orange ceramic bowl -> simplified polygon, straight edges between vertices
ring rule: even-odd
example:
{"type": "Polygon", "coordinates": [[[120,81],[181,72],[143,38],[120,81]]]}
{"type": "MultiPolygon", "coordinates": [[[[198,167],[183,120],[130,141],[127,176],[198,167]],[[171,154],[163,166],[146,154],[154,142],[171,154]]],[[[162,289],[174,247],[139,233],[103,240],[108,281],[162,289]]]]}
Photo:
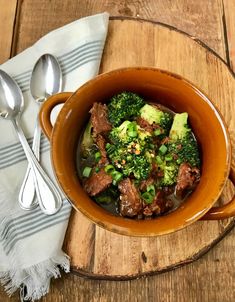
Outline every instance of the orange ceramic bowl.
{"type": "MultiPolygon", "coordinates": [[[[192,84],[178,75],[154,68],[126,68],[109,72],[98,76],[85,84],[73,93],[62,93],[51,97],[42,107],[40,113],[40,122],[43,130],[51,142],[51,157],[55,173],[62,189],[77,210],[81,211],[84,215],[103,228],[121,234],[135,236],[154,236],[169,233],[180,229],[202,218],[209,219],[220,219],[235,216],[235,197],[227,205],[219,208],[212,208],[219,197],[229,176],[231,157],[230,143],[227,129],[221,116],[206,95],[192,84]],[[106,102],[111,96],[123,91],[132,91],[140,94],[152,102],[160,103],[176,112],[188,112],[190,123],[201,149],[202,162],[200,182],[196,189],[178,209],[166,215],[150,220],[135,220],[113,215],[92,201],[83,189],[79,180],[76,165],[76,150],[81,132],[88,120],[90,110],[94,102],[106,102]],[[65,103],[60,112],[53,129],[49,119],[52,108],[59,103],[65,103]]],[[[234,176],[232,172],[230,177],[234,182],[234,176]]]]}

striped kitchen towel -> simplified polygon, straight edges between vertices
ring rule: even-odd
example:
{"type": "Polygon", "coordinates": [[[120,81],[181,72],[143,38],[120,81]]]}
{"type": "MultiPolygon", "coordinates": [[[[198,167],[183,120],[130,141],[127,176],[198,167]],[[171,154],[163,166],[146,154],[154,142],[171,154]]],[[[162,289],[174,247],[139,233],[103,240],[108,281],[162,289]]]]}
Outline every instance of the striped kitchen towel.
{"type": "MultiPolygon", "coordinates": [[[[69,202],[65,198],[62,209],[56,214],[51,216],[44,215],[39,208],[29,212],[24,211],[19,208],[18,201],[19,190],[22,183],[27,166],[27,162],[23,151],[10,122],[0,119],[0,133],[1,137],[0,144],[0,279],[5,286],[7,292],[11,294],[22,285],[27,288],[27,299],[38,299],[49,291],[50,278],[60,276],[58,265],[69,272],[69,257],[61,250],[71,209],[69,202]]],[[[57,57],[62,68],[64,91],[73,91],[98,73],[107,32],[109,15],[105,13],[81,19],[51,32],[42,38],[32,46],[7,62],[0,67],[14,78],[21,88],[24,94],[25,106],[21,121],[22,128],[31,144],[38,108],[29,91],[29,85],[32,68],[40,56],[45,53],[51,53],[57,57]]],[[[50,147],[47,139],[42,136],[41,147],[41,164],[55,182],[51,166],[49,151],[50,147]]]]}

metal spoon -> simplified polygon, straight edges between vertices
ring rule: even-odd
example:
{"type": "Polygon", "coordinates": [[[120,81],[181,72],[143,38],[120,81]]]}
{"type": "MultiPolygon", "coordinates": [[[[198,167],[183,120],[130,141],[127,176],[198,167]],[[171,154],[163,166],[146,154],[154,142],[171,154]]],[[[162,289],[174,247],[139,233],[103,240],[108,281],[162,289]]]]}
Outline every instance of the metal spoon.
{"type": "Polygon", "coordinates": [[[62,199],[60,195],[58,190],[50,179],[44,171],[37,160],[28,143],[22,130],[20,124],[20,116],[22,112],[24,104],[23,95],[19,87],[15,81],[6,73],[0,69],[0,117],[7,119],[11,121],[15,129],[24,150],[25,154],[33,172],[35,187],[36,185],[36,192],[40,207],[44,213],[50,215],[55,213],[61,208],[62,204],[62,199]]]}
{"type": "MultiPolygon", "coordinates": [[[[30,90],[32,95],[35,100],[40,106],[48,97],[61,91],[62,87],[62,72],[59,64],[57,60],[53,55],[49,54],[44,54],[39,58],[34,67],[32,73],[30,83],[30,90]]],[[[35,186],[34,184],[33,173],[29,164],[19,193],[19,203],[21,207],[26,210],[30,210],[38,206],[38,202],[35,196],[35,186]]],[[[37,159],[40,160],[40,146],[41,130],[37,118],[34,133],[32,148],[37,159]]]]}

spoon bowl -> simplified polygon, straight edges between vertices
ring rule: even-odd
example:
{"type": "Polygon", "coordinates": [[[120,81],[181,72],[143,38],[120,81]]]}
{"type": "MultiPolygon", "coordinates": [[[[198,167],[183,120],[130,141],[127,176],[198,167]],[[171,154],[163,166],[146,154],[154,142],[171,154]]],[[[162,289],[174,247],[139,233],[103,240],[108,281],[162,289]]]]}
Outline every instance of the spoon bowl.
{"type": "Polygon", "coordinates": [[[30,84],[30,90],[33,97],[36,101],[40,103],[50,96],[57,93],[61,91],[62,85],[62,72],[58,61],[53,55],[49,54],[44,54],[39,58],[34,67],[32,73],[30,84]]]}
{"type": "Polygon", "coordinates": [[[8,74],[1,70],[0,71],[0,115],[2,118],[9,119],[13,119],[17,117],[22,111],[24,106],[24,102],[23,95],[19,87],[16,83],[8,74]]]}

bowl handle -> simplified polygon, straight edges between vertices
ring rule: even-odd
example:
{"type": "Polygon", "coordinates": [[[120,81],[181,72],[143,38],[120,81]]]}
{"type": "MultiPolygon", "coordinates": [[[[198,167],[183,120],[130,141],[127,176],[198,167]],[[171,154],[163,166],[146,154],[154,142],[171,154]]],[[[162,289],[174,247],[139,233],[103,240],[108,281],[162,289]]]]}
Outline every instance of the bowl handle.
{"type": "MultiPolygon", "coordinates": [[[[200,219],[203,220],[216,220],[223,219],[235,216],[235,194],[232,199],[226,204],[220,207],[213,207],[200,219]]],[[[232,182],[235,187],[235,173],[233,169],[230,170],[229,178],[232,182]]]]}
{"type": "Polygon", "coordinates": [[[52,96],[47,99],[42,105],[39,114],[39,119],[40,125],[44,133],[50,141],[51,134],[53,129],[50,119],[51,112],[56,105],[62,104],[66,102],[69,97],[74,93],[70,92],[64,92],[52,96]]]}

